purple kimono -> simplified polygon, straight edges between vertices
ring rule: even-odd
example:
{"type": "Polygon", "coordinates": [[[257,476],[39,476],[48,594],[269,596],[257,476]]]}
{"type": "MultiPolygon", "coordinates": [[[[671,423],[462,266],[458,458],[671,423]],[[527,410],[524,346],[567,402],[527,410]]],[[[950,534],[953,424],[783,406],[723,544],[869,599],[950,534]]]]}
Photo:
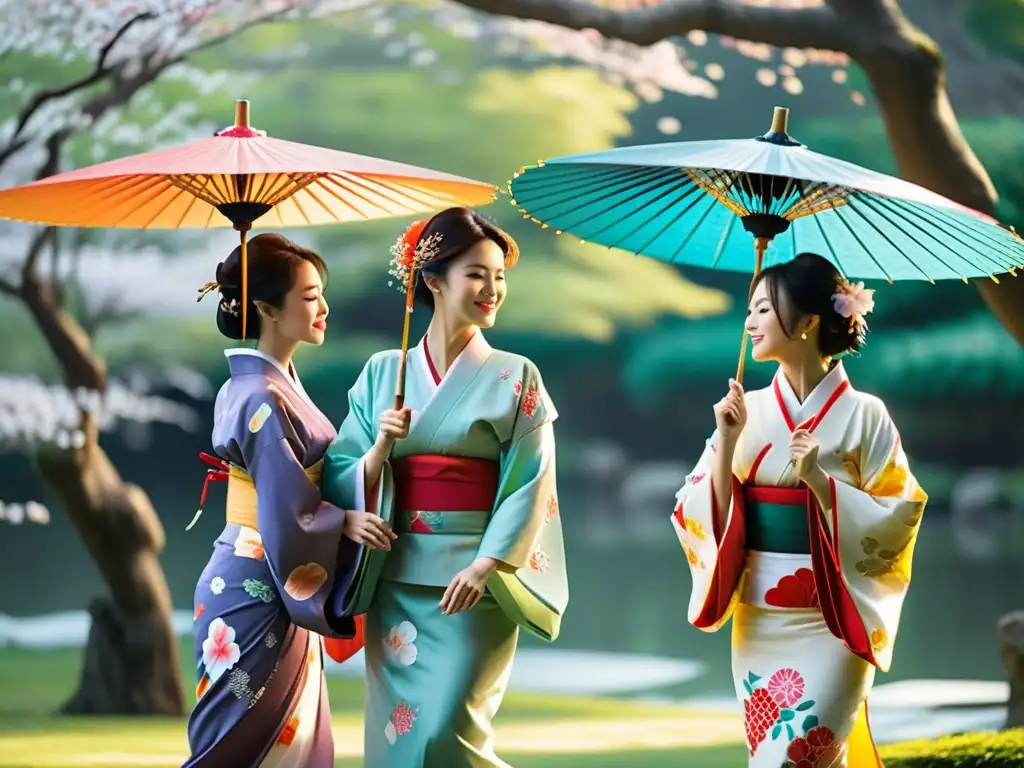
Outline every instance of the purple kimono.
{"type": "Polygon", "coordinates": [[[233,468],[229,482],[227,522],[195,589],[195,649],[197,669],[197,704],[189,719],[188,733],[191,755],[184,767],[230,766],[234,768],[325,768],[334,764],[334,748],[323,668],[323,636],[349,638],[355,634],[355,622],[343,611],[362,548],[341,535],[345,511],[322,500],[317,474],[321,459],[337,432],[307,396],[294,372],[255,350],[235,349],[227,351],[230,375],[216,399],[213,450],[233,468]]]}

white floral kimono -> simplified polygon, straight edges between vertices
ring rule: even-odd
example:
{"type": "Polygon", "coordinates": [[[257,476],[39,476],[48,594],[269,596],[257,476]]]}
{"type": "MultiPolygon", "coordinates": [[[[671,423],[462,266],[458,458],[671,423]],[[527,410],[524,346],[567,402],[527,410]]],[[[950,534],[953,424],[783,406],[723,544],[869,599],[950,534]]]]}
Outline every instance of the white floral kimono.
{"type": "Polygon", "coordinates": [[[877,668],[887,672],[910,578],[913,549],[927,497],[910,472],[897,430],[881,400],[852,389],[842,364],[838,362],[802,404],[780,370],[770,388],[746,393],[748,420],[734,455],[731,503],[723,531],[715,524],[712,470],[718,435],[713,435],[696,467],[678,493],[672,521],[694,578],[687,619],[703,631],[717,631],[732,617],[733,672],[736,692],[743,705],[750,768],[856,768],[881,766],[868,728],[866,700],[877,668]],[[797,478],[787,449],[796,428],[810,429],[820,445],[818,462],[830,478],[830,495],[822,504],[797,478]]]}

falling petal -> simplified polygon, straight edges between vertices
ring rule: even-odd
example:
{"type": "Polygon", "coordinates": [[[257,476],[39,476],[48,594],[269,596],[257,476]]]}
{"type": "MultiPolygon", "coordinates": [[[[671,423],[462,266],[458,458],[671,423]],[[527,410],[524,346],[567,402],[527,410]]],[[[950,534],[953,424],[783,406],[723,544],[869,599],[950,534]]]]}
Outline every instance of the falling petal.
{"type": "Polygon", "coordinates": [[[710,80],[717,81],[724,79],[724,69],[720,64],[712,63],[705,66],[705,74],[710,80]]]}
{"type": "Polygon", "coordinates": [[[665,116],[658,119],[656,126],[660,133],[667,135],[673,135],[678,134],[681,129],[680,121],[676,118],[671,116],[665,116]]]}
{"type": "Polygon", "coordinates": [[[798,48],[785,48],[782,53],[782,57],[784,62],[791,67],[796,68],[803,67],[808,61],[808,56],[804,51],[798,48]]]}
{"type": "Polygon", "coordinates": [[[800,95],[803,91],[803,83],[797,77],[786,77],[783,81],[782,86],[784,90],[792,95],[800,95]]]}

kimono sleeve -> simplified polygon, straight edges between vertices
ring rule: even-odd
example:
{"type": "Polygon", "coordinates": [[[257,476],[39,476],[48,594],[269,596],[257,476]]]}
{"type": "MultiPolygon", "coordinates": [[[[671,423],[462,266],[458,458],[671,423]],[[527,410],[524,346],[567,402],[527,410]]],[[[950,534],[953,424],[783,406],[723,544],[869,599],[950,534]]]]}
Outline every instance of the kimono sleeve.
{"type": "Polygon", "coordinates": [[[353,620],[342,615],[338,605],[351,577],[352,562],[341,547],[345,510],[323,500],[318,486],[307,474],[298,456],[304,451],[285,402],[271,392],[249,398],[245,404],[236,441],[256,491],[257,519],[263,552],[279,594],[291,619],[295,624],[322,635],[351,637],[356,632],[353,620]]]}
{"type": "MultiPolygon", "coordinates": [[[[692,586],[688,609],[688,619],[692,625],[704,631],[713,632],[721,628],[731,616],[740,592],[745,560],[745,516],[743,508],[743,491],[738,479],[733,474],[731,499],[724,531],[718,530],[713,476],[715,456],[719,441],[717,431],[707,440],[703,454],[677,494],[671,522],[686,556],[692,577],[692,586]]],[[[742,450],[737,446],[737,456],[742,450]]]]}
{"type": "MultiPolygon", "coordinates": [[[[375,358],[370,358],[348,395],[349,410],[334,441],[326,452],[321,485],[325,499],[345,508],[376,513],[390,524],[393,512],[394,484],[389,464],[385,463],[375,488],[364,489],[364,456],[374,443],[378,429],[374,394],[377,386],[375,358]]],[[[356,563],[353,580],[343,604],[346,615],[360,616],[367,611],[387,555],[386,551],[372,549],[345,539],[343,545],[352,549],[356,563]]]]}
{"type": "Polygon", "coordinates": [[[373,387],[373,358],[370,359],[348,393],[348,412],[339,430],[336,438],[326,453],[322,482],[324,497],[339,505],[352,509],[367,510],[363,473],[363,457],[373,444],[378,430],[374,408],[373,387]]]}
{"type": "Polygon", "coordinates": [[[569,601],[564,548],[556,485],[556,475],[554,422],[558,415],[544,387],[539,373],[532,364],[526,364],[510,440],[502,451],[498,495],[476,556],[495,558],[505,564],[489,580],[488,589],[508,616],[526,630],[548,641],[557,639],[561,618],[569,601]]]}
{"type": "Polygon", "coordinates": [[[879,401],[865,427],[860,455],[846,458],[853,485],[830,478],[830,496],[828,507],[821,510],[820,521],[823,531],[817,542],[812,534],[812,555],[819,584],[825,614],[832,619],[830,629],[845,641],[850,650],[886,672],[889,668],[903,604],[910,583],[913,552],[927,498],[912,473],[897,430],[884,406],[879,401]]]}

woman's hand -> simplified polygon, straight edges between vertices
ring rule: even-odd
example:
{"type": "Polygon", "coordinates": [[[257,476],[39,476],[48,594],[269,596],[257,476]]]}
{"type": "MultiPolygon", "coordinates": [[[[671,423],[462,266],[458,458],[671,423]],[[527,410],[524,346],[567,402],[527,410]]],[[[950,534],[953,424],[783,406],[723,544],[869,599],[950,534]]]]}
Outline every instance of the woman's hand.
{"type": "Polygon", "coordinates": [[[747,421],[747,413],[745,403],[743,387],[733,379],[729,379],[729,391],[713,408],[720,439],[728,444],[735,445],[738,441],[747,421]]]}
{"type": "Polygon", "coordinates": [[[792,434],[789,446],[789,454],[798,478],[805,482],[812,478],[816,470],[820,470],[818,462],[819,443],[807,429],[797,429],[792,434]]]}
{"type": "Polygon", "coordinates": [[[830,490],[831,482],[829,477],[819,464],[819,443],[807,429],[796,429],[791,438],[789,448],[790,459],[793,464],[796,475],[816,496],[823,508],[828,506],[831,494],[830,490]]]}
{"type": "Polygon", "coordinates": [[[353,510],[346,510],[342,533],[351,540],[359,544],[368,546],[372,549],[391,550],[391,541],[398,537],[383,519],[377,515],[363,511],[353,510]]]}
{"type": "Polygon", "coordinates": [[[472,564],[458,573],[453,579],[446,590],[439,604],[443,615],[451,615],[468,610],[475,606],[482,596],[487,580],[499,565],[499,561],[493,558],[482,557],[476,559],[472,564]]]}
{"type": "Polygon", "coordinates": [[[404,439],[408,436],[411,416],[411,408],[405,407],[400,410],[388,409],[383,411],[380,418],[380,434],[386,442],[393,443],[399,439],[404,439]]]}

